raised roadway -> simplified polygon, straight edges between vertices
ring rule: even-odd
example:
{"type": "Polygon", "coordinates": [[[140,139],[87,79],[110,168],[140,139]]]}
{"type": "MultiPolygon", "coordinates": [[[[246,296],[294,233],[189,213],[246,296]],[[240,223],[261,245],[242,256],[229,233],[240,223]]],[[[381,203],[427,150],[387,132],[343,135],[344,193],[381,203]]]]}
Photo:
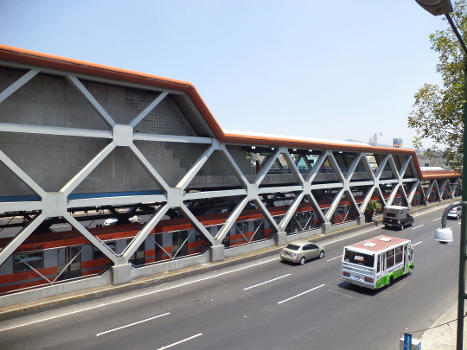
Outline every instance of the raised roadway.
{"type": "MultiPolygon", "coordinates": [[[[433,240],[435,228],[439,226],[443,206],[415,215],[414,225],[401,231],[386,230],[381,227],[368,227],[323,241],[327,257],[299,266],[280,262],[277,255],[160,285],[80,302],[74,304],[0,320],[0,349],[211,349],[398,349],[401,333],[406,329],[413,332],[426,329],[457,299],[457,278],[460,220],[447,221],[454,232],[454,243],[443,246],[433,240]],[[402,278],[389,287],[378,291],[371,291],[349,285],[340,281],[340,258],[344,246],[380,234],[385,234],[412,239],[415,253],[415,268],[411,274],[402,278]]],[[[420,338],[423,332],[417,332],[413,337],[420,338]]]]}

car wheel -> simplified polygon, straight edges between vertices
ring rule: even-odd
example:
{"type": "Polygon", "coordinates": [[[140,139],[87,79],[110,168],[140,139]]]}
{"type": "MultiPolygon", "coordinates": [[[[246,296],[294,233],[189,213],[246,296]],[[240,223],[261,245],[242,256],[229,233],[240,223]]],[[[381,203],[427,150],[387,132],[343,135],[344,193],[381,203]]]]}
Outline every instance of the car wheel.
{"type": "Polygon", "coordinates": [[[305,257],[302,257],[299,261],[300,265],[304,265],[306,261],[305,257]]]}
{"type": "Polygon", "coordinates": [[[324,258],[325,256],[325,252],[323,251],[321,251],[319,257],[320,258],[324,258]]]}

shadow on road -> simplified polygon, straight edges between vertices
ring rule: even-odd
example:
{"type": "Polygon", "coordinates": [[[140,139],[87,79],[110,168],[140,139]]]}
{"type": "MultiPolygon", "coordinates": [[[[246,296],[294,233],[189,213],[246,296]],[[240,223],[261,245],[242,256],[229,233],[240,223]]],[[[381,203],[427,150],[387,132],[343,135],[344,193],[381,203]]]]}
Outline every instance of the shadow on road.
{"type": "Polygon", "coordinates": [[[390,286],[383,287],[375,290],[367,288],[366,288],[343,281],[338,284],[339,288],[347,290],[353,293],[357,293],[361,295],[375,296],[384,291],[385,290],[389,290],[394,287],[400,282],[405,279],[413,273],[409,272],[407,274],[400,277],[392,281],[390,286]]]}

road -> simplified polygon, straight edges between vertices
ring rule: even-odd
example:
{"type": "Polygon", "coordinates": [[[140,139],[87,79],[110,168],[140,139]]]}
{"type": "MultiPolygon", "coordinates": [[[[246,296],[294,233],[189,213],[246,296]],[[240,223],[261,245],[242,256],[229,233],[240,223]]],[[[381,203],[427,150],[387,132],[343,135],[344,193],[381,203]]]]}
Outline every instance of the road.
{"type": "MultiPolygon", "coordinates": [[[[88,301],[0,321],[0,349],[217,349],[398,349],[400,333],[407,328],[411,331],[421,330],[430,326],[457,298],[458,234],[452,244],[442,246],[433,240],[434,230],[440,226],[441,208],[416,216],[414,226],[401,231],[391,231],[378,227],[370,227],[322,242],[326,248],[326,257],[300,266],[280,262],[277,257],[270,257],[165,284],[88,301]],[[411,274],[395,282],[391,287],[376,291],[368,291],[339,281],[340,257],[344,246],[380,234],[386,234],[412,239],[415,253],[415,268],[411,274]]],[[[460,220],[447,222],[456,234],[460,229],[460,220]]],[[[421,337],[422,333],[416,333],[413,337],[421,337]]]]}

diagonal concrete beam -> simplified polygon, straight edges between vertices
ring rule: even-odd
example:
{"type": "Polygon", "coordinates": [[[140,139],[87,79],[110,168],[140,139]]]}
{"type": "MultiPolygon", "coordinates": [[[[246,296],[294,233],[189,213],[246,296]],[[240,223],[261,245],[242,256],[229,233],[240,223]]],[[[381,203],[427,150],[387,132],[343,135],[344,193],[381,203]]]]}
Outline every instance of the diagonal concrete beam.
{"type": "Polygon", "coordinates": [[[191,182],[207,161],[214,151],[218,149],[218,145],[216,141],[207,149],[201,155],[187,172],[184,177],[180,180],[176,187],[184,190],[191,182]]]}
{"type": "Polygon", "coordinates": [[[0,161],[18,177],[22,181],[33,191],[43,199],[45,198],[46,194],[44,190],[25,172],[8,157],[4,152],[0,150],[0,161]]]}
{"type": "Polygon", "coordinates": [[[235,223],[239,216],[242,212],[249,201],[247,197],[246,197],[237,203],[234,209],[229,216],[225,222],[223,226],[219,231],[216,236],[216,240],[220,242],[224,241],[223,240],[226,236],[235,223]]]}
{"type": "Polygon", "coordinates": [[[97,238],[92,234],[78,221],[69,213],[67,212],[63,214],[63,218],[66,220],[77,230],[96,248],[110,260],[113,264],[117,264],[117,257],[115,253],[105,244],[101,240],[97,238]]]}
{"type": "Polygon", "coordinates": [[[364,214],[369,203],[370,202],[374,192],[376,188],[376,186],[373,186],[369,188],[359,209],[359,211],[360,215],[364,215],[364,214]]]}
{"type": "MultiPolygon", "coordinates": [[[[412,206],[412,202],[416,193],[417,188],[420,184],[420,181],[417,180],[412,186],[409,193],[408,199],[409,207],[411,207],[412,206]]],[[[423,193],[422,194],[423,196],[423,193]]]]}
{"type": "Polygon", "coordinates": [[[33,220],[4,247],[0,252],[0,266],[5,262],[7,258],[13,254],[16,250],[34,231],[44,220],[46,217],[46,213],[42,213],[33,220]]]}
{"type": "Polygon", "coordinates": [[[141,245],[155,227],[165,215],[169,209],[169,205],[166,204],[158,210],[156,214],[152,217],[150,221],[148,221],[141,231],[137,234],[126,248],[122,254],[122,256],[126,263],[141,245]]]}
{"type": "Polygon", "coordinates": [[[105,121],[113,128],[116,124],[113,119],[102,106],[89,91],[81,82],[76,76],[72,75],[67,75],[66,77],[71,84],[85,97],[92,106],[105,121]]]}
{"type": "Polygon", "coordinates": [[[277,159],[279,155],[279,150],[276,150],[274,153],[267,158],[265,163],[260,170],[255,180],[255,184],[259,186],[262,182],[273,165],[277,159]]]}
{"type": "Polygon", "coordinates": [[[317,160],[315,164],[310,170],[306,178],[306,182],[311,183],[312,183],[319,172],[320,169],[324,163],[328,155],[328,152],[325,152],[321,153],[317,160]]]}
{"type": "Polygon", "coordinates": [[[279,224],[280,225],[278,225],[281,231],[285,231],[286,228],[299,206],[303,199],[305,195],[303,192],[297,196],[292,204],[289,208],[279,224]]]}
{"type": "Polygon", "coordinates": [[[113,150],[116,146],[115,142],[111,142],[92,159],[84,168],[80,171],[66,184],[64,186],[60,191],[66,196],[67,196],[96,168],[113,150]]]}
{"type": "Polygon", "coordinates": [[[145,108],[134,118],[130,124],[132,128],[136,127],[148,114],[167,97],[168,93],[168,91],[163,91],[145,108]]]}
{"type": "Polygon", "coordinates": [[[132,144],[131,143],[130,148],[136,156],[141,165],[146,169],[148,173],[153,179],[159,187],[165,191],[167,194],[169,190],[169,186],[162,176],[159,173],[152,165],[138,148],[136,145],[132,144]]]}
{"type": "Polygon", "coordinates": [[[325,215],[325,222],[330,222],[331,219],[339,204],[341,199],[344,194],[345,190],[343,187],[335,196],[328,210],[325,215]]]}
{"type": "Polygon", "coordinates": [[[225,144],[221,144],[221,153],[227,162],[231,167],[236,177],[242,185],[244,188],[248,188],[249,181],[248,180],[228,150],[225,144]]]}
{"type": "Polygon", "coordinates": [[[204,226],[196,217],[186,206],[182,201],[180,208],[184,216],[196,227],[198,231],[202,233],[205,238],[212,244],[210,245],[215,245],[219,244],[219,242],[213,238],[213,237],[204,226]]]}
{"type": "Polygon", "coordinates": [[[4,101],[18,90],[27,83],[33,78],[40,72],[38,69],[31,69],[20,78],[0,93],[0,104],[4,101]]]}

